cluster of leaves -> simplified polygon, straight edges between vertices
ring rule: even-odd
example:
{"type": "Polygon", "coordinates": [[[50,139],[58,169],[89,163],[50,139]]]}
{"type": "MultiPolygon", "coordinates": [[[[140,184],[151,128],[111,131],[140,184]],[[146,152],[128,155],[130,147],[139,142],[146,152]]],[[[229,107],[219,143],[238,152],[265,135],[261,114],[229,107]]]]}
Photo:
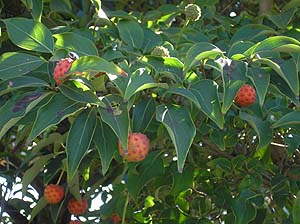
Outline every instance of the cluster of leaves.
{"type": "MultiPolygon", "coordinates": [[[[57,206],[47,206],[41,196],[32,212],[28,204],[17,203],[18,199],[10,199],[5,204],[6,208],[24,209],[24,218],[31,213],[31,221],[51,220],[55,223],[65,223],[70,217],[66,209],[66,200],[72,196],[93,199],[100,191],[104,204],[96,211],[87,212],[84,216],[90,220],[101,219],[109,224],[110,216],[117,213],[122,219],[122,223],[211,223],[297,223],[299,219],[300,142],[299,81],[300,60],[299,23],[300,13],[298,1],[292,1],[283,8],[281,13],[253,17],[245,12],[230,18],[217,12],[218,1],[193,1],[201,7],[201,18],[196,21],[187,21],[184,10],[187,3],[167,4],[145,12],[103,11],[100,1],[54,1],[21,1],[31,15],[2,19],[1,44],[5,50],[0,57],[0,101],[1,175],[13,184],[15,177],[22,177],[22,193],[35,199],[27,188],[30,184],[42,195],[43,185],[60,180],[67,190],[67,199],[57,206]],[[151,142],[151,152],[144,161],[137,163],[126,163],[117,152],[118,139],[126,149],[129,132],[140,132],[146,134],[151,142]],[[67,56],[69,52],[75,52],[80,56],[72,65],[63,84],[57,87],[53,79],[52,74],[56,62],[67,56]],[[256,87],[257,101],[252,107],[240,108],[234,104],[234,97],[242,85],[247,83],[256,87]],[[156,46],[163,46],[170,55],[158,56],[151,53],[156,46]],[[111,186],[109,191],[105,190],[107,186],[111,186]]],[[[11,215],[12,220],[20,217],[11,215]]]]}

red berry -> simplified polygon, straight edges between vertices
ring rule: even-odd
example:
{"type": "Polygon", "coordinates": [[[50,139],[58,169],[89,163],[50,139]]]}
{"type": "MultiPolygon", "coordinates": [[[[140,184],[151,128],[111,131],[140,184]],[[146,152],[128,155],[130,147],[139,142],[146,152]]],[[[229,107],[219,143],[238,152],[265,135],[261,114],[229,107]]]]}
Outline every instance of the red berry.
{"type": "Polygon", "coordinates": [[[44,197],[49,204],[55,204],[61,202],[64,196],[64,189],[63,187],[58,185],[50,184],[51,185],[47,185],[44,190],[44,197]]]}
{"type": "Polygon", "coordinates": [[[239,90],[234,100],[236,104],[242,107],[244,107],[251,106],[256,100],[256,91],[254,87],[250,85],[246,84],[239,89],[239,90]]]}
{"type": "Polygon", "coordinates": [[[68,209],[71,214],[78,215],[84,214],[87,208],[88,204],[86,199],[84,198],[83,197],[81,201],[77,201],[75,198],[73,198],[69,201],[68,205],[68,209]]]}
{"type": "Polygon", "coordinates": [[[115,213],[109,218],[112,220],[113,224],[118,224],[121,220],[121,219],[117,213],[115,213]]]}
{"type": "Polygon", "coordinates": [[[69,58],[66,58],[62,59],[57,63],[53,72],[53,77],[57,85],[61,85],[66,72],[68,72],[68,71],[71,66],[73,62],[73,59],[69,58]]]}
{"type": "Polygon", "coordinates": [[[149,140],[146,135],[145,135],[141,133],[130,133],[128,139],[128,150],[125,154],[125,151],[121,144],[120,140],[118,143],[118,145],[119,151],[121,156],[127,160],[129,162],[138,162],[144,160],[147,155],[149,151],[149,140]]]}
{"type": "Polygon", "coordinates": [[[70,223],[68,224],[81,224],[81,222],[77,220],[72,220],[68,222],[70,223]]]}

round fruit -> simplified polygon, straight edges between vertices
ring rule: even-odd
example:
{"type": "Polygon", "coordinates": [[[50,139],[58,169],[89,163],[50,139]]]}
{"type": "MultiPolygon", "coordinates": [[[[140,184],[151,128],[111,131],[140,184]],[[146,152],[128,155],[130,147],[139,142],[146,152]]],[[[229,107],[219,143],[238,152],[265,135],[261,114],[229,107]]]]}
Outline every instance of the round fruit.
{"type": "Polygon", "coordinates": [[[126,153],[120,141],[119,140],[118,145],[119,151],[121,156],[127,160],[129,162],[138,162],[144,160],[147,155],[148,155],[149,149],[149,140],[147,136],[141,133],[130,133],[128,139],[128,150],[126,153]]]}
{"type": "Polygon", "coordinates": [[[256,91],[254,87],[250,85],[246,84],[239,89],[239,90],[234,100],[236,104],[242,107],[252,106],[251,105],[255,103],[256,97],[256,91]]]}
{"type": "Polygon", "coordinates": [[[188,20],[195,21],[199,20],[199,19],[201,16],[201,9],[198,5],[194,4],[189,4],[185,7],[185,11],[186,19],[188,20]]]}
{"type": "Polygon", "coordinates": [[[170,57],[170,54],[168,49],[162,46],[157,46],[152,50],[151,55],[155,56],[164,57],[170,57]]]}
{"type": "Polygon", "coordinates": [[[44,190],[44,197],[49,204],[55,204],[60,203],[64,196],[64,189],[63,187],[58,185],[50,184],[51,185],[47,185],[44,190]]]}
{"type": "Polygon", "coordinates": [[[68,71],[72,64],[74,60],[70,58],[65,58],[63,59],[62,59],[57,63],[53,72],[53,77],[57,85],[61,85],[66,72],[68,72],[68,71]]]}
{"type": "Polygon", "coordinates": [[[83,197],[81,201],[79,201],[74,198],[73,198],[69,201],[68,205],[68,209],[70,213],[76,215],[80,215],[84,214],[87,208],[88,204],[86,199],[84,198],[83,197]]]}

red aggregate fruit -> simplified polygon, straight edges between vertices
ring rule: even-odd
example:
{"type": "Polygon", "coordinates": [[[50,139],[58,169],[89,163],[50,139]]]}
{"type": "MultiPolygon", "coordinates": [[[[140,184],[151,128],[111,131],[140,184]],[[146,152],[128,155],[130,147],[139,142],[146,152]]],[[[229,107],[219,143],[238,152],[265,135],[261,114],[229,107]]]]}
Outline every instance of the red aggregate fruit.
{"type": "Polygon", "coordinates": [[[60,203],[64,196],[64,188],[61,186],[53,184],[50,184],[46,186],[44,190],[44,197],[49,204],[55,204],[60,203]]]}
{"type": "Polygon", "coordinates": [[[144,160],[148,154],[149,150],[149,140],[147,136],[141,133],[130,133],[128,139],[128,150],[126,153],[120,141],[119,140],[118,145],[119,151],[121,156],[127,160],[129,162],[138,162],[144,160]]]}
{"type": "Polygon", "coordinates": [[[250,85],[246,84],[239,89],[239,90],[234,100],[234,102],[238,105],[242,107],[245,107],[250,106],[254,104],[256,100],[256,91],[254,87],[250,85]]]}
{"type": "Polygon", "coordinates": [[[70,213],[76,215],[80,215],[84,214],[87,208],[88,204],[86,199],[84,198],[83,197],[81,201],[79,201],[74,198],[73,198],[69,201],[68,205],[68,209],[70,213]]]}
{"type": "Polygon", "coordinates": [[[62,59],[57,63],[53,72],[53,77],[55,81],[58,86],[62,84],[63,80],[64,76],[65,78],[65,73],[67,73],[72,64],[74,60],[70,58],[66,58],[62,59]]]}

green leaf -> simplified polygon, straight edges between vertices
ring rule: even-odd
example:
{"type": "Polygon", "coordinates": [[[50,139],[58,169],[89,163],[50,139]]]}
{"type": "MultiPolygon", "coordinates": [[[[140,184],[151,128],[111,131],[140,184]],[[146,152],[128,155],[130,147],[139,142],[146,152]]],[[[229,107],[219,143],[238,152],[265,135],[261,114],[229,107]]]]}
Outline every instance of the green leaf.
{"type": "Polygon", "coordinates": [[[79,80],[74,79],[76,80],[67,80],[69,81],[63,83],[59,88],[64,95],[74,101],[80,102],[83,103],[89,103],[93,105],[98,105],[106,107],[105,106],[105,104],[101,102],[101,101],[98,97],[93,90],[92,90],[86,85],[78,79],[79,80]]]}
{"type": "Polygon", "coordinates": [[[288,52],[290,53],[295,52],[299,53],[300,51],[300,42],[293,38],[285,36],[273,36],[275,37],[270,37],[262,41],[246,51],[244,54],[247,55],[252,55],[259,54],[259,53],[271,51],[276,52],[288,52]]]}
{"type": "Polygon", "coordinates": [[[156,46],[157,46],[161,45],[163,41],[161,36],[160,35],[155,33],[155,32],[148,28],[143,28],[144,36],[144,38],[142,46],[143,52],[149,52],[156,46]]]}
{"type": "Polygon", "coordinates": [[[21,77],[17,77],[0,82],[0,96],[10,92],[14,91],[18,89],[29,87],[48,87],[49,85],[48,83],[40,79],[33,77],[28,76],[25,76],[21,77]]]}
{"type": "Polygon", "coordinates": [[[168,88],[168,84],[164,83],[155,83],[152,77],[153,76],[150,76],[146,70],[142,69],[138,69],[138,70],[131,74],[130,78],[129,79],[127,87],[125,91],[124,98],[124,100],[129,100],[129,98],[138,92],[143,90],[156,87],[159,88],[168,88]]]}
{"type": "Polygon", "coordinates": [[[121,20],[117,25],[118,30],[121,38],[124,42],[133,47],[139,49],[141,49],[142,46],[144,41],[144,34],[143,30],[140,25],[136,21],[132,20],[121,20]]]}
{"type": "Polygon", "coordinates": [[[34,70],[39,67],[46,62],[45,60],[39,57],[33,56],[28,54],[15,52],[9,52],[2,54],[0,57],[0,79],[5,80],[24,75],[34,70]]]}
{"type": "Polygon", "coordinates": [[[243,54],[245,51],[254,45],[255,44],[249,41],[238,41],[233,44],[228,51],[227,56],[227,57],[232,59],[233,60],[239,60],[235,58],[237,57],[242,58],[246,57],[243,54]]]}
{"type": "Polygon", "coordinates": [[[34,123],[30,134],[28,138],[30,140],[32,140],[37,136],[50,127],[61,122],[62,120],[71,115],[75,113],[84,107],[84,105],[77,102],[75,102],[66,97],[62,94],[61,93],[57,93],[50,99],[48,103],[41,107],[38,112],[36,119],[34,123]]]}
{"type": "Polygon", "coordinates": [[[272,125],[273,128],[277,128],[283,126],[296,124],[300,124],[300,112],[298,111],[295,111],[291,112],[287,114],[286,114],[282,117],[276,122],[272,125]]]}
{"type": "Polygon", "coordinates": [[[300,191],[299,191],[296,197],[296,199],[294,199],[292,214],[293,214],[293,224],[298,224],[298,223],[300,219],[300,191]]]}
{"type": "Polygon", "coordinates": [[[128,190],[132,197],[136,200],[141,189],[150,181],[154,178],[165,175],[164,174],[164,167],[163,162],[159,154],[152,152],[146,158],[146,159],[141,162],[138,167],[138,172],[129,170],[128,176],[128,180],[127,187],[128,185],[128,190]]]}
{"type": "Polygon", "coordinates": [[[296,95],[300,94],[299,93],[299,80],[298,75],[297,66],[294,60],[292,59],[286,60],[276,59],[273,60],[265,58],[261,58],[263,59],[258,59],[257,61],[267,65],[275,71],[288,85],[294,93],[296,95]]]}
{"type": "Polygon", "coordinates": [[[186,158],[187,155],[192,143],[196,133],[196,129],[190,114],[186,109],[178,106],[170,105],[161,105],[157,107],[156,119],[163,124],[166,128],[172,140],[176,150],[178,171],[181,173],[183,169],[186,158]]]}
{"type": "Polygon", "coordinates": [[[68,180],[72,179],[76,172],[79,166],[82,159],[89,148],[93,137],[96,125],[96,113],[94,109],[87,109],[79,114],[76,118],[71,127],[68,135],[66,144],[67,162],[67,166],[68,180]]]}
{"type": "Polygon", "coordinates": [[[127,149],[128,142],[129,124],[129,116],[127,108],[127,104],[123,102],[123,98],[117,95],[108,95],[104,97],[102,101],[106,104],[106,108],[98,107],[100,115],[102,120],[110,126],[117,136],[121,142],[122,145],[124,149],[127,149]]]}
{"type": "Polygon", "coordinates": [[[258,38],[264,39],[265,38],[271,34],[276,34],[277,32],[273,29],[271,27],[260,24],[246,24],[248,25],[244,25],[239,28],[232,37],[231,39],[231,43],[235,43],[239,41],[252,41],[257,39],[258,38]]]}
{"type": "Polygon", "coordinates": [[[256,215],[256,210],[254,206],[249,202],[247,200],[239,199],[235,199],[233,204],[231,208],[232,208],[235,218],[235,224],[247,224],[254,220],[256,215]]]}
{"type": "Polygon", "coordinates": [[[218,127],[222,129],[225,123],[224,118],[221,112],[221,108],[218,97],[218,87],[216,83],[214,81],[210,80],[201,80],[191,86],[191,91],[195,96],[197,98],[198,104],[195,106],[200,105],[200,108],[206,116],[207,116],[218,125],[218,127]]]}
{"type": "Polygon", "coordinates": [[[222,77],[223,83],[223,92],[224,90],[223,96],[222,113],[225,114],[227,113],[233,103],[235,97],[237,93],[242,86],[246,81],[247,69],[247,65],[245,62],[239,61],[231,60],[227,59],[229,60],[219,60],[220,65],[223,67],[222,77]]]}
{"type": "Polygon", "coordinates": [[[207,59],[213,59],[217,57],[218,56],[223,56],[223,52],[217,47],[216,46],[206,42],[202,42],[194,44],[190,49],[189,49],[185,58],[183,70],[185,73],[202,60],[207,59]]]}
{"type": "Polygon", "coordinates": [[[156,110],[156,105],[154,100],[152,99],[147,99],[149,100],[144,100],[140,101],[137,105],[136,104],[133,110],[132,127],[132,131],[134,132],[138,132],[145,133],[148,127],[155,116],[156,110]]]}
{"type": "Polygon", "coordinates": [[[178,196],[179,193],[193,187],[193,183],[194,177],[193,175],[194,171],[194,167],[190,165],[187,165],[184,169],[182,173],[175,172],[171,172],[173,173],[173,187],[172,192],[176,198],[177,195],[178,196]]]}
{"type": "Polygon", "coordinates": [[[53,39],[51,33],[42,23],[34,21],[30,19],[20,18],[11,18],[9,19],[2,20],[5,24],[7,28],[8,34],[10,39],[13,43],[21,48],[28,50],[39,51],[37,52],[53,53],[54,47],[53,39]]]}
{"type": "Polygon", "coordinates": [[[166,94],[170,93],[179,95],[183,96],[188,99],[192,102],[200,109],[201,109],[201,108],[200,104],[198,100],[191,90],[184,88],[177,87],[173,87],[173,88],[168,89],[165,94],[166,94]]]}
{"type": "Polygon", "coordinates": [[[79,35],[73,32],[69,32],[65,33],[55,34],[52,36],[56,38],[55,47],[59,49],[65,49],[76,53],[80,56],[93,55],[98,55],[98,51],[94,43],[89,39],[85,37],[79,35]]]}
{"type": "Polygon", "coordinates": [[[28,92],[25,94],[20,94],[6,102],[0,109],[0,140],[4,135],[4,134],[20,120],[34,107],[42,100],[47,96],[49,95],[49,93],[35,92],[28,92]]]}
{"type": "Polygon", "coordinates": [[[46,155],[40,156],[34,159],[34,162],[32,166],[27,170],[25,172],[22,179],[22,196],[25,196],[27,189],[29,185],[37,176],[41,171],[45,165],[54,155],[55,154],[51,153],[46,155]]]}
{"type": "Polygon", "coordinates": [[[55,11],[62,12],[70,13],[72,12],[72,8],[71,4],[69,0],[51,0],[50,3],[50,7],[51,11],[55,11]]]}
{"type": "Polygon", "coordinates": [[[93,141],[95,145],[101,159],[101,162],[102,172],[104,176],[108,170],[114,154],[117,150],[118,146],[118,140],[115,134],[111,128],[106,124],[99,119],[97,119],[97,123],[94,135],[93,141]]]}
{"type": "Polygon", "coordinates": [[[175,75],[178,77],[182,77],[183,71],[183,63],[178,59],[174,57],[166,57],[148,56],[144,56],[141,60],[141,62],[145,64],[150,66],[158,73],[167,73],[175,75]]]}
{"type": "Polygon", "coordinates": [[[31,223],[38,214],[40,214],[41,211],[47,206],[47,202],[45,198],[43,197],[41,197],[36,204],[32,210],[31,215],[30,213],[30,218],[29,223],[31,223]]]}
{"type": "Polygon", "coordinates": [[[249,77],[254,84],[258,97],[260,106],[262,106],[264,103],[265,98],[267,93],[270,81],[270,73],[265,71],[265,70],[258,68],[249,68],[249,73],[248,71],[249,77]]]}
{"type": "Polygon", "coordinates": [[[256,151],[255,155],[261,158],[263,158],[263,149],[267,147],[271,142],[273,137],[273,133],[271,128],[271,124],[267,121],[264,121],[258,117],[251,115],[245,112],[240,112],[239,116],[240,116],[241,119],[247,121],[255,131],[257,134],[259,139],[259,143],[257,147],[257,151],[256,151]]]}
{"type": "Polygon", "coordinates": [[[291,8],[291,9],[281,12],[277,15],[271,14],[273,15],[267,15],[267,18],[271,20],[277,27],[281,29],[286,30],[289,24],[292,20],[294,18],[294,14],[297,12],[297,8],[291,8]]]}
{"type": "Polygon", "coordinates": [[[104,72],[108,74],[111,79],[112,79],[116,78],[112,76],[117,76],[119,75],[127,77],[127,73],[121,69],[121,68],[114,64],[105,60],[103,58],[95,56],[83,56],[73,62],[71,67],[69,71],[70,73],[73,72],[73,73],[78,72],[93,72],[96,74],[100,72],[104,72]]]}
{"type": "Polygon", "coordinates": [[[39,22],[41,22],[42,13],[43,9],[43,1],[45,0],[41,0],[39,1],[32,1],[32,7],[31,12],[33,19],[39,22]]]}

